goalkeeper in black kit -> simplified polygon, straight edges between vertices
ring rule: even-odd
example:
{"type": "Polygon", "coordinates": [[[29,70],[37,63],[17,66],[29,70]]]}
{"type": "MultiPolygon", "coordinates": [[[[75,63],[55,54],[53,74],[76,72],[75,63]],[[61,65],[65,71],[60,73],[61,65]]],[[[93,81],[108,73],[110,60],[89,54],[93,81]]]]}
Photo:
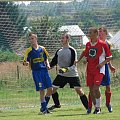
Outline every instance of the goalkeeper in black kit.
{"type": "Polygon", "coordinates": [[[53,82],[53,92],[52,96],[54,103],[54,105],[53,105],[47,109],[52,110],[56,108],[60,108],[61,107],[59,99],[59,94],[58,96],[57,89],[59,88],[63,88],[68,82],[70,86],[70,88],[74,88],[77,93],[80,97],[80,99],[85,108],[88,109],[88,102],[87,98],[82,89],[79,76],[78,73],[77,67],[74,63],[75,60],[77,60],[77,55],[76,51],[73,47],[69,45],[69,35],[65,34],[62,34],[61,40],[62,48],[58,49],[55,54],[51,62],[50,61],[50,66],[51,68],[55,66],[56,65],[58,65],[60,67],[59,72],[53,82]]]}

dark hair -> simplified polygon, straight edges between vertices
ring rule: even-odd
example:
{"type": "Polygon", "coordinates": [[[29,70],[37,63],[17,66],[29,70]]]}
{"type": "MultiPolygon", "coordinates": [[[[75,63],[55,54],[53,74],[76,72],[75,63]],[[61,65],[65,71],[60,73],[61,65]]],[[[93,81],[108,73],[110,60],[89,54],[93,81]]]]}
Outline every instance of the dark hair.
{"type": "Polygon", "coordinates": [[[103,30],[106,34],[107,36],[108,33],[107,28],[105,26],[101,26],[98,30],[103,30]]]}

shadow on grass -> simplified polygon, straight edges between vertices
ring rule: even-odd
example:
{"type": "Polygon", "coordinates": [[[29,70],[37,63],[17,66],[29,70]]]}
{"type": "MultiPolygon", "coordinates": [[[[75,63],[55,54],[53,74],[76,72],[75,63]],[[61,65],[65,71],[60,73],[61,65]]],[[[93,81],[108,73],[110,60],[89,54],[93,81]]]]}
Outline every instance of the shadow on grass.
{"type": "Polygon", "coordinates": [[[84,115],[88,115],[86,113],[82,114],[77,114],[79,113],[75,114],[69,114],[65,115],[67,114],[61,115],[56,115],[56,117],[60,117],[71,116],[77,116],[84,115]]]}

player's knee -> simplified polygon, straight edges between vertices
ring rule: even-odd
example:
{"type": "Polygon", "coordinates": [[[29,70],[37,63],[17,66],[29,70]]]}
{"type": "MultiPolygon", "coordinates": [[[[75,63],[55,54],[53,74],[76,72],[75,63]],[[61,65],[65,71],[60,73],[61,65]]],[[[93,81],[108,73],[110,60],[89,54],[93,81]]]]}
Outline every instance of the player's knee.
{"type": "Polygon", "coordinates": [[[106,92],[111,92],[110,87],[111,86],[106,86],[106,92]]]}
{"type": "Polygon", "coordinates": [[[84,95],[84,90],[83,92],[82,88],[77,88],[75,89],[77,93],[78,94],[81,96],[84,95]]]}

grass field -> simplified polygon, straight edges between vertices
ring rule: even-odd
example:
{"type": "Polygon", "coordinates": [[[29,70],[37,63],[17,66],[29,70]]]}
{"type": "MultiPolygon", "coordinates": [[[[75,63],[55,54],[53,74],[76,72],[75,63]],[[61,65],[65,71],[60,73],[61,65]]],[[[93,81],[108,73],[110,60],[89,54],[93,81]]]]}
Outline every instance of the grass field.
{"type": "Polygon", "coordinates": [[[115,110],[111,113],[108,113],[107,109],[105,108],[107,107],[102,107],[102,111],[101,114],[95,115],[93,114],[87,115],[85,109],[81,108],[78,106],[74,106],[70,105],[72,106],[62,106],[62,108],[54,110],[53,112],[52,110],[52,114],[42,115],[38,115],[38,108],[21,109],[10,110],[0,111],[0,120],[119,120],[120,118],[120,105],[118,106],[113,106],[113,110],[115,110]]]}
{"type": "MultiPolygon", "coordinates": [[[[102,98],[102,102],[101,107],[102,111],[100,115],[96,115],[90,114],[91,115],[86,115],[86,111],[82,105],[80,101],[79,96],[71,89],[67,86],[63,89],[59,89],[58,91],[60,96],[60,100],[62,107],[53,111],[52,114],[44,115],[38,115],[39,109],[39,94],[35,90],[33,81],[31,76],[31,72],[25,67],[18,63],[6,63],[0,64],[0,120],[119,120],[120,114],[120,67],[120,63],[118,59],[117,61],[113,61],[113,63],[117,69],[117,73],[115,75],[111,75],[112,96],[111,103],[113,107],[113,111],[112,113],[108,113],[107,109],[105,106],[105,97],[104,95],[105,87],[101,87],[102,98]],[[18,65],[19,69],[17,71],[17,67],[18,65]]],[[[86,95],[88,94],[88,89],[85,85],[85,67],[79,64],[78,68],[80,75],[82,85],[86,95]]],[[[50,72],[51,76],[53,80],[56,75],[55,73],[55,69],[51,71],[50,72]]],[[[50,100],[50,105],[52,104],[52,100],[50,100]]]]}
{"type": "MultiPolygon", "coordinates": [[[[60,100],[62,104],[62,107],[58,109],[53,110],[52,113],[53,114],[42,115],[38,115],[39,110],[39,106],[27,108],[13,108],[4,110],[0,110],[0,120],[119,120],[120,114],[120,97],[119,92],[120,94],[120,89],[119,87],[117,88],[112,89],[113,93],[112,100],[113,112],[111,113],[108,112],[106,106],[105,108],[105,103],[104,88],[102,88],[102,108],[101,106],[102,111],[101,114],[97,115],[92,114],[88,115],[86,115],[86,111],[82,105],[81,102],[79,104],[79,99],[73,91],[70,92],[70,89],[66,88],[65,89],[61,89],[59,90],[60,96],[60,100]]],[[[32,100],[30,99],[29,99],[30,101],[32,100]]],[[[50,103],[52,102],[51,100],[50,103]]]]}

